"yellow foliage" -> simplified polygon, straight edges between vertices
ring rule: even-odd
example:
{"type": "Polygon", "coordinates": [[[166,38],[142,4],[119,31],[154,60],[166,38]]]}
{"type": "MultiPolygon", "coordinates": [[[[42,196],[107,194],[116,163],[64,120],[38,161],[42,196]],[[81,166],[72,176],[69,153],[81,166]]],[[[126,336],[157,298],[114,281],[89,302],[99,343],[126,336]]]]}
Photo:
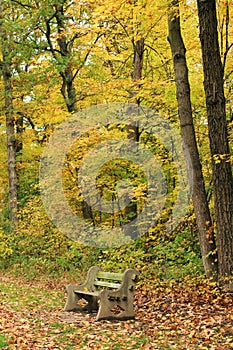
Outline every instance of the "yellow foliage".
{"type": "Polygon", "coordinates": [[[11,243],[9,236],[0,230],[0,257],[4,259],[5,259],[10,256],[13,252],[12,248],[10,247],[11,243]]]}

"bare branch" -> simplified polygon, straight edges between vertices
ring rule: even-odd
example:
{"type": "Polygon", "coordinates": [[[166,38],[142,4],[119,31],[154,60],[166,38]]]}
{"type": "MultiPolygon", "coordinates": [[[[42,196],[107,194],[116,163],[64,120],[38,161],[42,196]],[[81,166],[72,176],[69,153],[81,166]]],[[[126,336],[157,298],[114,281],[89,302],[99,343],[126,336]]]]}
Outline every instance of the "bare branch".
{"type": "Polygon", "coordinates": [[[96,36],[98,37],[96,38],[86,54],[82,63],[76,71],[73,77],[72,81],[74,81],[74,80],[82,67],[84,66],[90,54],[93,47],[101,37],[101,36],[105,35],[103,33],[96,36]]]}
{"type": "Polygon", "coordinates": [[[16,0],[11,0],[12,2],[17,4],[26,9],[30,9],[35,8],[35,6],[26,4],[24,4],[20,1],[16,0]]]}

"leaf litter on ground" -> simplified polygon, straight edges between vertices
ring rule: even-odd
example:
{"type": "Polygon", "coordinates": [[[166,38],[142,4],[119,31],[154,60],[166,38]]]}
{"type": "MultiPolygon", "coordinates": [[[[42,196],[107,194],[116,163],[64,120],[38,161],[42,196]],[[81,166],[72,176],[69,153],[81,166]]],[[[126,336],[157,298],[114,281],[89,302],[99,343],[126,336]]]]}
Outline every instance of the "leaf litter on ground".
{"type": "Polygon", "coordinates": [[[63,311],[66,295],[64,286],[65,281],[54,281],[50,279],[38,281],[28,281],[23,278],[0,274],[0,291],[1,295],[0,310],[0,334],[4,336],[8,345],[1,348],[15,350],[44,349],[59,350],[84,349],[119,349],[123,350],[134,349],[162,350],[169,349],[195,349],[228,350],[233,349],[233,296],[227,292],[221,291],[213,284],[201,281],[179,283],[171,282],[163,283],[159,281],[151,283],[142,280],[135,292],[135,320],[123,321],[95,321],[95,314],[83,314],[63,311]]]}

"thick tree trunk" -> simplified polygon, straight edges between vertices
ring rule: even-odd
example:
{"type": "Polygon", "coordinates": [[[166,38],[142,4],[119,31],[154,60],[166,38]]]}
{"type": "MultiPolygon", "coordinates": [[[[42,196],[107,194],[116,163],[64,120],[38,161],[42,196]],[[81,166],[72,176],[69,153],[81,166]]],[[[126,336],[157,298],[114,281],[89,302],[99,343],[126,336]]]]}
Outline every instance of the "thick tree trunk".
{"type": "Polygon", "coordinates": [[[203,65],[204,75],[204,86],[205,90],[209,132],[210,145],[212,160],[213,186],[214,194],[214,205],[217,234],[218,262],[219,266],[219,278],[233,290],[233,284],[232,277],[233,271],[233,181],[231,167],[229,160],[230,151],[229,150],[226,114],[226,109],[223,83],[223,67],[221,62],[217,28],[216,5],[215,0],[197,0],[198,10],[203,65]]]}
{"type": "Polygon", "coordinates": [[[191,166],[192,170],[189,177],[190,183],[192,190],[192,197],[198,229],[201,252],[205,272],[207,277],[212,277],[216,278],[217,274],[216,251],[212,227],[211,218],[208,205],[207,197],[205,189],[203,176],[196,139],[192,115],[192,110],[190,96],[190,87],[188,77],[188,70],[186,60],[186,51],[181,33],[180,20],[178,13],[179,0],[173,2],[175,8],[169,17],[168,22],[169,34],[168,38],[171,48],[175,73],[176,89],[176,93],[178,104],[179,115],[182,139],[190,158],[191,166]]]}
{"type": "Polygon", "coordinates": [[[1,71],[3,76],[4,86],[5,111],[6,121],[7,144],[8,162],[8,172],[9,192],[10,212],[11,226],[13,230],[17,224],[17,185],[16,160],[16,145],[15,128],[15,124],[13,108],[12,83],[11,76],[11,70],[10,63],[8,42],[7,37],[5,30],[3,26],[3,12],[2,3],[0,0],[0,35],[2,54],[1,71]]]}

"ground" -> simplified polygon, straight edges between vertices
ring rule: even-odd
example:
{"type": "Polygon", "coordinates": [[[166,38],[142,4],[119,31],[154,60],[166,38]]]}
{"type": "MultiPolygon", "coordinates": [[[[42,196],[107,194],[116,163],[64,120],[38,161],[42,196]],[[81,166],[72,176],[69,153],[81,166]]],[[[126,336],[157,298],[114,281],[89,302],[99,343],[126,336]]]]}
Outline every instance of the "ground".
{"type": "Polygon", "coordinates": [[[82,314],[63,311],[66,295],[64,285],[66,281],[59,281],[49,278],[31,281],[23,277],[15,277],[9,274],[0,273],[0,291],[1,295],[0,308],[0,349],[53,349],[67,350],[76,349],[151,349],[155,350],[176,349],[197,349],[228,350],[233,349],[233,296],[227,292],[221,291],[213,284],[208,284],[204,281],[180,282],[141,281],[137,288],[135,295],[135,309],[136,319],[122,322],[112,321],[95,321],[95,315],[82,314]]]}

